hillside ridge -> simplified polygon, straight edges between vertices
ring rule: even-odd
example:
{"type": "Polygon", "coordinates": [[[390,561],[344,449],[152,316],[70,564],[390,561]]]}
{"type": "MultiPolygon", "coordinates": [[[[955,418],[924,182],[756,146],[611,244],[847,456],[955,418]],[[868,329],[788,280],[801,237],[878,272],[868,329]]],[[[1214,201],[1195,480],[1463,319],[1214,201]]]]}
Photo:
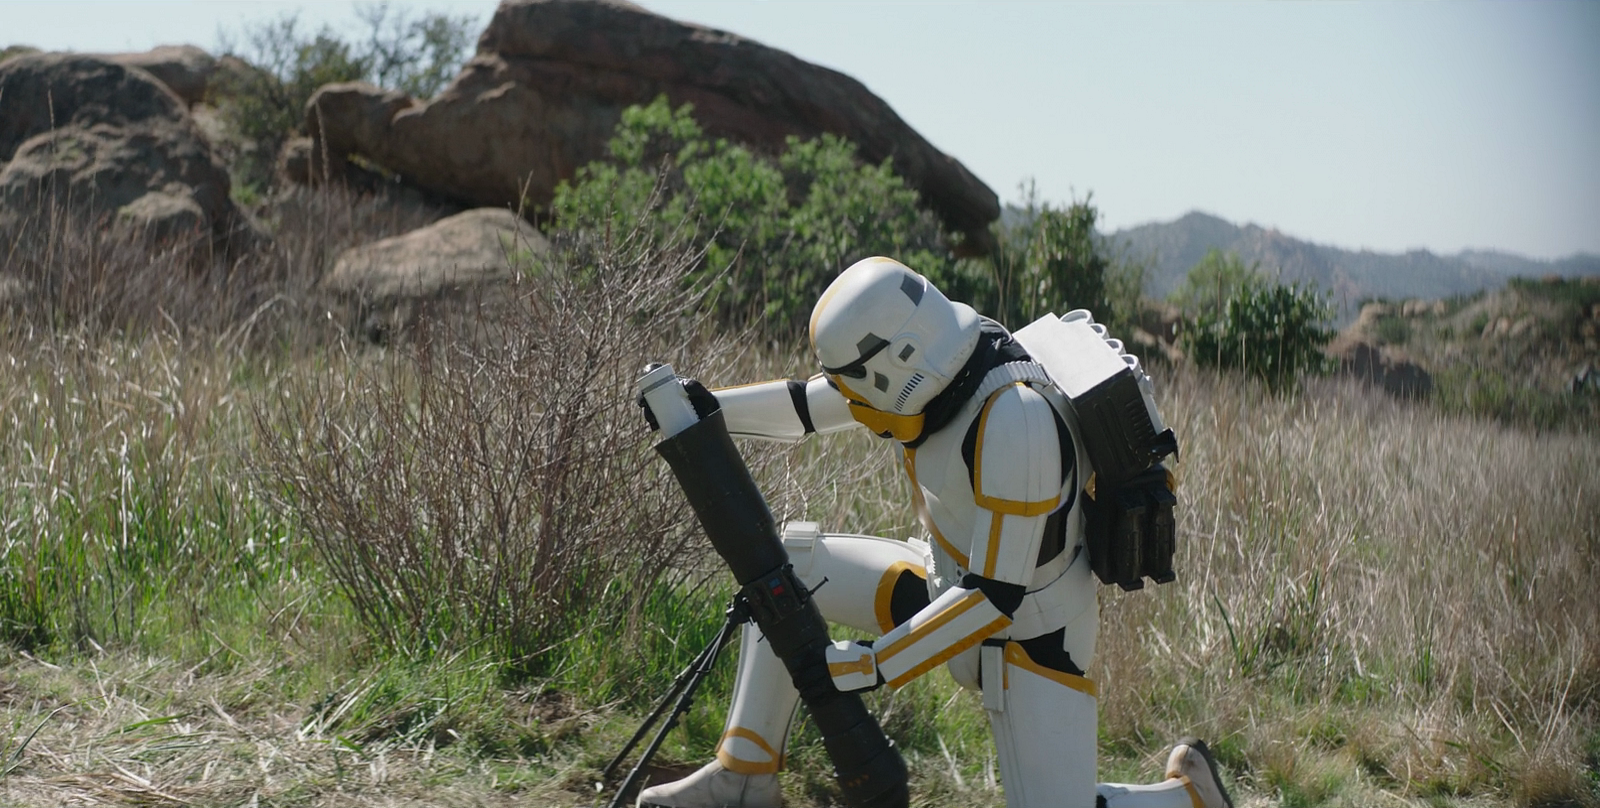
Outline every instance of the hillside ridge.
{"type": "Polygon", "coordinates": [[[1331,296],[1346,316],[1352,316],[1362,301],[1377,298],[1399,300],[1416,298],[1439,299],[1499,287],[1512,277],[1600,276],[1600,255],[1580,253],[1554,260],[1533,259],[1502,250],[1470,249],[1446,256],[1422,249],[1396,253],[1355,250],[1311,242],[1251,222],[1240,226],[1217,216],[1196,210],[1169,222],[1154,222],[1116,230],[1105,237],[1121,255],[1148,264],[1146,292],[1162,298],[1178,288],[1189,269],[1212,248],[1235,252],[1246,262],[1259,262],[1261,269],[1285,282],[1312,282],[1331,296]]]}

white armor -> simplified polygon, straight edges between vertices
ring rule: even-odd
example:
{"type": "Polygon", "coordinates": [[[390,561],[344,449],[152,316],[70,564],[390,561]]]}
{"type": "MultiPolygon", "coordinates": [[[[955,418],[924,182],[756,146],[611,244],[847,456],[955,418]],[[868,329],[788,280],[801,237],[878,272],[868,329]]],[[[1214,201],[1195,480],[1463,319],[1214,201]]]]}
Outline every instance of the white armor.
{"type": "MultiPolygon", "coordinates": [[[[836,688],[853,691],[885,683],[894,689],[943,664],[964,687],[979,690],[994,733],[1008,807],[1106,804],[1125,807],[1213,805],[1187,769],[1156,785],[1096,784],[1096,684],[1081,675],[1093,659],[1098,625],[1097,585],[1083,547],[1082,478],[1089,467],[1071,409],[1044,369],[1025,358],[988,367],[968,397],[938,424],[923,423],[924,408],[959,375],[980,340],[980,320],[969,307],[949,301],[921,276],[889,259],[875,257],[850,267],[825,291],[812,316],[812,341],[826,375],[714,390],[731,434],[785,442],[860,426],[900,442],[918,517],[931,542],[821,533],[809,522],[786,525],[783,540],[797,574],[814,592],[824,618],[878,638],[874,643],[837,641],[826,655],[836,688]],[[926,580],[926,596],[913,614],[895,614],[897,586],[903,612],[907,575],[926,580]],[[1020,641],[1053,643],[1059,631],[1061,654],[1046,648],[1053,665],[1036,661],[1020,641]]],[[[682,781],[645,790],[639,804],[690,808],[778,806],[777,773],[797,695],[781,662],[746,625],[738,681],[717,760],[682,781]]]]}

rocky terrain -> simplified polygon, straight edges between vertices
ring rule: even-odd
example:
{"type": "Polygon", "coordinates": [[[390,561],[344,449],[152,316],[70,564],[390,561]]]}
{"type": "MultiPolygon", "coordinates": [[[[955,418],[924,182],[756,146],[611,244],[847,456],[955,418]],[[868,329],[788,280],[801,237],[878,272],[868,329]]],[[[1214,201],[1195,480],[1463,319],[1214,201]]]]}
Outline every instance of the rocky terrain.
{"type": "MultiPolygon", "coordinates": [[[[186,91],[194,92],[195,73],[181,69],[163,70],[166,61],[153,52],[147,60],[41,53],[21,56],[0,63],[0,225],[63,207],[105,216],[114,226],[152,232],[159,239],[207,238],[224,254],[248,249],[265,236],[231,197],[228,172],[188,113],[186,101],[137,61],[167,77],[186,91]]],[[[163,49],[191,57],[197,49],[163,49]]]]}
{"type": "Polygon", "coordinates": [[[875,164],[887,159],[949,227],[979,247],[988,243],[988,225],[1000,214],[996,195],[956,160],[938,151],[865,87],[848,76],[729,33],[674,21],[625,2],[573,0],[506,0],[479,39],[477,54],[446,91],[428,103],[359,83],[332,85],[317,93],[307,110],[308,139],[292,144],[284,163],[290,175],[307,182],[347,172],[350,159],[361,158],[428,190],[478,206],[546,207],[557,184],[591,161],[605,157],[605,145],[625,108],[665,95],[674,107],[688,102],[707,133],[775,153],[791,135],[805,139],[832,132],[857,144],[861,158],[875,164]]]}
{"type": "MultiPolygon", "coordinates": [[[[996,195],[955,160],[934,148],[856,80],[735,35],[670,20],[628,3],[584,0],[506,0],[479,39],[477,54],[443,92],[428,102],[362,83],[327,84],[313,96],[305,111],[306,138],[290,141],[280,156],[280,183],[315,184],[334,179],[361,188],[411,189],[444,214],[478,207],[514,212],[540,222],[556,186],[589,162],[600,158],[624,108],[664,96],[674,105],[691,104],[707,132],[774,153],[792,136],[840,135],[856,143],[861,157],[876,164],[887,159],[969,248],[982,249],[999,210],[996,195]]],[[[252,69],[232,58],[217,59],[193,46],[164,46],[143,54],[55,54],[10,47],[0,68],[0,225],[12,228],[64,211],[161,243],[204,239],[222,263],[267,243],[267,232],[235,200],[223,155],[235,148],[205,102],[218,71],[252,69]]],[[[327,268],[329,291],[382,298],[435,295],[448,288],[495,282],[478,257],[447,250],[430,255],[435,237],[424,235],[372,248],[386,257],[387,273],[351,269],[372,262],[354,254],[327,268]],[[393,279],[408,272],[427,281],[396,284],[393,279]]],[[[498,216],[469,216],[450,225],[462,243],[494,244],[506,230],[498,216]]],[[[21,278],[3,277],[0,286],[13,296],[28,285],[21,278]]]]}

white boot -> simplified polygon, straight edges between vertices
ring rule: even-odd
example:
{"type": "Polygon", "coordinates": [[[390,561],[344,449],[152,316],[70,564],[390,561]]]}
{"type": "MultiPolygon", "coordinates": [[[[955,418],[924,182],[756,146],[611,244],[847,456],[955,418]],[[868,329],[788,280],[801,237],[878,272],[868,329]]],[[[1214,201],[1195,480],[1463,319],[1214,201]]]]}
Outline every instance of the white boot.
{"type": "Polygon", "coordinates": [[[664,808],[779,808],[782,799],[777,774],[738,774],[725,769],[720,761],[714,760],[692,774],[680,780],[646,789],[640,793],[637,803],[638,807],[657,806],[664,808]]]}
{"type": "Polygon", "coordinates": [[[1193,738],[1185,738],[1176,743],[1169,756],[1166,771],[1167,779],[1186,779],[1193,793],[1206,808],[1233,808],[1233,803],[1222,782],[1221,775],[1214,758],[1203,741],[1193,738]]]}

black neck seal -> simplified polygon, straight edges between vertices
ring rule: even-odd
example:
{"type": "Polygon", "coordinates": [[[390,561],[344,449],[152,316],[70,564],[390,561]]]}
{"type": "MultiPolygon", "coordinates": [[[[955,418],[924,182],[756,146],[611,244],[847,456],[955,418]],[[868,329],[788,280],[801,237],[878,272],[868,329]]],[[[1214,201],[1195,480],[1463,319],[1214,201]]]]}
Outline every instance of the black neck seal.
{"type": "Polygon", "coordinates": [[[949,385],[932,399],[924,409],[924,425],[916,438],[903,444],[906,448],[915,449],[929,437],[950,423],[976,391],[989,371],[1000,365],[1016,361],[1026,361],[1031,358],[1002,325],[988,318],[982,318],[979,339],[971,355],[949,385]]]}

